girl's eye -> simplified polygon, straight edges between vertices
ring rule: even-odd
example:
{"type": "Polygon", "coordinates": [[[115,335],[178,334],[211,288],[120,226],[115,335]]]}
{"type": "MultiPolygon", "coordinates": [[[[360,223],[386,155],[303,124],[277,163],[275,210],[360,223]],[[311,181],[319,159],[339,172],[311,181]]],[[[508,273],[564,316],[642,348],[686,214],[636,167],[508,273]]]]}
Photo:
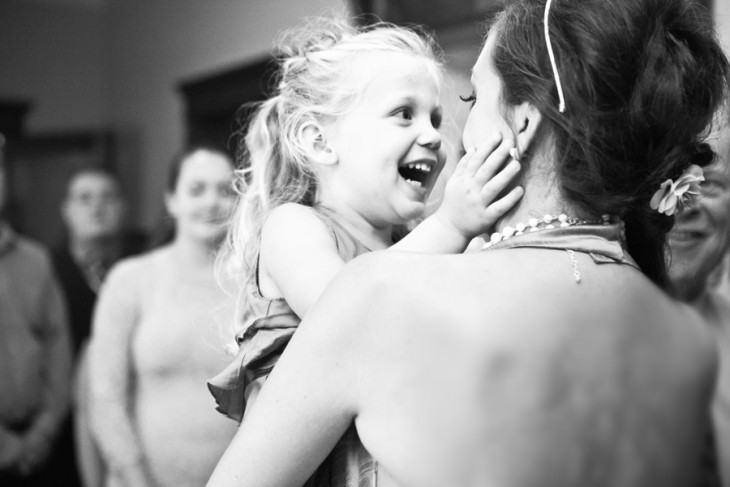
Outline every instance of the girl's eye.
{"type": "Polygon", "coordinates": [[[476,96],[474,92],[473,91],[470,95],[466,96],[459,95],[460,100],[464,102],[469,103],[470,103],[472,107],[476,101],[476,96]]]}
{"type": "Polygon", "coordinates": [[[411,108],[407,107],[402,107],[397,110],[392,114],[395,116],[401,118],[405,120],[412,120],[413,116],[413,112],[411,108]]]}
{"type": "Polygon", "coordinates": [[[433,113],[431,117],[431,123],[432,125],[435,129],[439,129],[442,123],[442,117],[441,113],[433,113]]]}

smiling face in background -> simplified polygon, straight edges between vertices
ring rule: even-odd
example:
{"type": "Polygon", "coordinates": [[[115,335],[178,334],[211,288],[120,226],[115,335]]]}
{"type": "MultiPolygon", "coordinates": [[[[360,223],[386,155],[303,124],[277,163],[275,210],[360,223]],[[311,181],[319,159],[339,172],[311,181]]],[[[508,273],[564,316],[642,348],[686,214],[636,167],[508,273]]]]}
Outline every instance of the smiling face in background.
{"type": "Polygon", "coordinates": [[[433,71],[424,59],[399,53],[378,53],[360,55],[350,76],[366,78],[363,91],[352,110],[326,127],[327,143],[336,155],[336,163],[321,168],[323,192],[345,203],[375,226],[407,222],[422,215],[425,209],[425,201],[445,163],[445,153],[441,146],[442,139],[439,129],[442,117],[439,96],[439,86],[433,71]]]}
{"type": "Polygon", "coordinates": [[[717,159],[711,164],[704,168],[705,181],[701,184],[701,193],[692,206],[684,209],[677,215],[674,227],[668,235],[668,242],[671,253],[669,273],[670,279],[684,297],[688,299],[694,299],[703,291],[708,277],[718,266],[730,243],[730,122],[726,118],[716,124],[707,141],[717,155],[717,159]]]}
{"type": "Polygon", "coordinates": [[[88,241],[113,237],[121,231],[125,210],[125,206],[120,193],[119,187],[115,179],[107,173],[92,170],[79,172],[69,182],[67,193],[62,209],[62,215],[70,237],[75,240],[88,241]]]}
{"type": "Polygon", "coordinates": [[[235,197],[232,189],[233,167],[229,159],[221,154],[205,150],[198,150],[182,161],[179,174],[173,192],[166,195],[167,209],[176,221],[176,238],[190,238],[207,243],[213,243],[219,240],[224,233],[233,207],[235,197]]]}

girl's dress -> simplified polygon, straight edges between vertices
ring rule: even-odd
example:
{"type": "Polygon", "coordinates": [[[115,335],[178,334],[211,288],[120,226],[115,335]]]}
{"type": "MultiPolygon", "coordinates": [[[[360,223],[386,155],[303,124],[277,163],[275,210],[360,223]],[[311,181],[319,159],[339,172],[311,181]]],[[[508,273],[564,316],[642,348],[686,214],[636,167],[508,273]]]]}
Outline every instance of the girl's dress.
{"type": "MultiPolygon", "coordinates": [[[[239,350],[234,361],[216,376],[208,381],[208,388],[218,403],[216,410],[241,423],[247,406],[252,404],[263,384],[289,342],[301,320],[283,298],[269,299],[262,296],[256,282],[248,292],[244,302],[243,330],[236,338],[239,350]]],[[[370,487],[376,485],[377,466],[361,442],[352,424],[330,454],[305,485],[307,487],[370,487]]],[[[346,262],[370,250],[355,238],[339,221],[336,213],[318,205],[312,209],[330,231],[337,247],[340,257],[346,262]]]]}

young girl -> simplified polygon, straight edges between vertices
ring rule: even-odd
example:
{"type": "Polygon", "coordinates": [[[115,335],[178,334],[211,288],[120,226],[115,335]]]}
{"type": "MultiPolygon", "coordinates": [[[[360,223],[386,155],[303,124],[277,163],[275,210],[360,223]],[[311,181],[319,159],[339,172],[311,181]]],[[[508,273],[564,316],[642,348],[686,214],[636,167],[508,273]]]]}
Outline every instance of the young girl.
{"type": "MultiPolygon", "coordinates": [[[[439,131],[442,115],[439,100],[442,70],[431,41],[407,29],[383,24],[359,29],[338,21],[319,19],[287,34],[282,41],[279,80],[276,95],[262,104],[252,120],[246,140],[246,162],[250,165],[241,182],[251,178],[229,235],[229,249],[224,261],[245,285],[242,294],[244,330],[238,337],[239,353],[232,365],[208,384],[218,403],[218,410],[239,422],[303,317],[345,263],[363,253],[387,248],[432,253],[461,253],[472,238],[484,232],[521,197],[522,188],[514,187],[494,203],[520,168],[514,159],[498,172],[511,151],[511,142],[495,137],[476,148],[468,148],[445,188],[442,206],[394,245],[393,231],[424,215],[428,196],[446,160],[439,131]]],[[[370,459],[352,430],[335,450],[329,471],[317,473],[332,478],[358,478],[370,459]],[[358,456],[359,472],[348,473],[338,459],[338,451],[358,456]]]]}

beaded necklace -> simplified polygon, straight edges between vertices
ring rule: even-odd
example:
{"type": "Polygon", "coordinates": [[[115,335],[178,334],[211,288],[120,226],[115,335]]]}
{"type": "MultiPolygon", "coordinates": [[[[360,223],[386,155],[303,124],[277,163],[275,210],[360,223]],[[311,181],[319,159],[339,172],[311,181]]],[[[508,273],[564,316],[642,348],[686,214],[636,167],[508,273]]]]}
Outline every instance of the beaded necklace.
{"type": "Polygon", "coordinates": [[[527,223],[517,223],[514,227],[510,226],[505,227],[501,232],[495,232],[491,234],[490,239],[482,248],[487,249],[494,244],[508,239],[514,236],[521,235],[525,233],[556,228],[556,225],[561,228],[582,225],[595,225],[599,224],[610,225],[612,216],[605,214],[599,219],[589,220],[583,220],[568,216],[563,213],[556,217],[550,214],[544,215],[541,219],[533,218],[529,219],[527,223]]]}
{"type": "MultiPolygon", "coordinates": [[[[483,249],[487,249],[497,243],[525,233],[553,229],[557,227],[562,228],[584,225],[610,225],[612,220],[611,216],[606,214],[602,215],[600,219],[587,220],[583,220],[568,216],[563,213],[556,217],[550,214],[544,215],[541,219],[533,218],[529,219],[527,223],[517,223],[514,227],[510,226],[505,227],[502,231],[493,233],[490,237],[490,241],[483,246],[483,249]]],[[[580,283],[582,279],[578,266],[574,251],[570,249],[565,249],[569,257],[573,272],[573,275],[576,283],[580,283]]]]}

